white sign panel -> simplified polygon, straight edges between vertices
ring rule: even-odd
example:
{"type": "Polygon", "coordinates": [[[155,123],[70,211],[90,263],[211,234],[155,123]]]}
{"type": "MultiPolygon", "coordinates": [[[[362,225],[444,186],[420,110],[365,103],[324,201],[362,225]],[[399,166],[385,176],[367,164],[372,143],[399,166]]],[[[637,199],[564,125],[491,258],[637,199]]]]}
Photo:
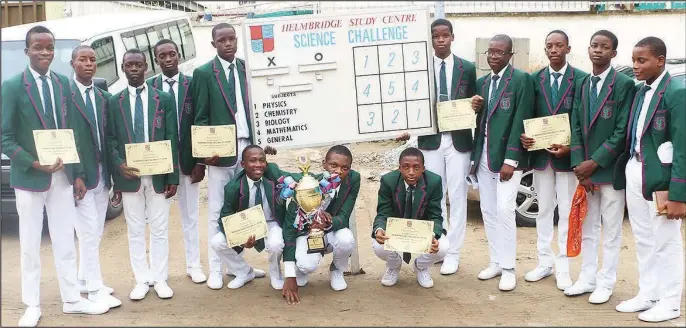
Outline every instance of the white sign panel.
{"type": "Polygon", "coordinates": [[[406,131],[416,135],[434,134],[437,130],[432,106],[433,70],[428,8],[414,8],[394,11],[390,10],[349,14],[314,15],[245,20],[243,29],[250,87],[250,95],[255,141],[258,145],[272,145],[279,148],[293,148],[394,138],[406,131]]]}

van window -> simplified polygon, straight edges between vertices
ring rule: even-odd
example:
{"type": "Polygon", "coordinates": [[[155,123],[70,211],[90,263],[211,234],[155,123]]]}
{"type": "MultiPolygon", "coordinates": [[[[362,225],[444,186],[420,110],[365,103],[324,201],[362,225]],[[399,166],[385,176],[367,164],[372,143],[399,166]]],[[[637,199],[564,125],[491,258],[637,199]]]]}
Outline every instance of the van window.
{"type": "MultiPolygon", "coordinates": [[[[15,41],[7,41],[3,40],[0,47],[2,60],[0,62],[0,78],[3,82],[22,72],[27,68],[28,62],[28,57],[24,54],[25,44],[25,40],[15,41]]],[[[55,42],[55,53],[54,58],[50,66],[50,69],[60,74],[62,74],[70,78],[72,77],[73,71],[70,63],[72,50],[80,44],[80,41],[68,39],[57,39],[55,42]]]]}
{"type": "Polygon", "coordinates": [[[106,79],[108,86],[111,85],[118,80],[118,76],[117,61],[115,57],[115,50],[112,37],[107,37],[94,41],[91,45],[96,54],[96,65],[97,63],[96,77],[100,77],[106,79]]]}
{"type": "Polygon", "coordinates": [[[155,72],[153,57],[150,43],[146,31],[143,29],[134,31],[135,38],[138,46],[138,49],[142,51],[146,57],[146,61],[148,65],[148,69],[145,74],[145,78],[152,76],[155,72]]]}
{"type": "Polygon", "coordinates": [[[176,26],[176,22],[170,22],[168,24],[171,35],[171,40],[175,42],[177,45],[179,49],[179,54],[180,56],[179,61],[180,63],[186,61],[184,51],[182,44],[181,35],[177,25],[176,26]]]}
{"type": "Polygon", "coordinates": [[[191,28],[186,20],[181,20],[178,25],[180,29],[182,38],[182,43],[180,46],[182,47],[184,54],[184,60],[189,60],[196,57],[196,52],[194,40],[191,28]]]}

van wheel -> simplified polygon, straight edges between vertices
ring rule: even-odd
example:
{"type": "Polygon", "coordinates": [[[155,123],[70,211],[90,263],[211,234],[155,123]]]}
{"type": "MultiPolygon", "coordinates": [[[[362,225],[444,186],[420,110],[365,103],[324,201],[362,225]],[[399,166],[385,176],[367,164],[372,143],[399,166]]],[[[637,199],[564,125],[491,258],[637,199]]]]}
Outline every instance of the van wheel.
{"type": "MultiPolygon", "coordinates": [[[[536,189],[533,185],[533,169],[524,173],[521,180],[520,185],[516,199],[517,208],[516,209],[516,225],[522,227],[536,227],[536,219],[538,216],[539,206],[536,189]]],[[[557,224],[559,217],[558,208],[556,207],[554,214],[554,224],[557,224]]]]}
{"type": "Polygon", "coordinates": [[[114,199],[114,192],[110,190],[110,194],[109,201],[107,210],[106,219],[109,220],[118,217],[123,211],[123,203],[121,199],[114,199]]]}

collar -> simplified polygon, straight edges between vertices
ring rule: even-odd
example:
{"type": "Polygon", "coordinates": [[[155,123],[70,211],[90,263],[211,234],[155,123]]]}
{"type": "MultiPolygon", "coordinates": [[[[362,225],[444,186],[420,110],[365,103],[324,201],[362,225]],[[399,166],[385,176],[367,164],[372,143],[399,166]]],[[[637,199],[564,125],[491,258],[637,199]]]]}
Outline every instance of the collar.
{"type": "MultiPolygon", "coordinates": [[[[605,80],[609,74],[610,70],[612,69],[612,65],[610,65],[605,71],[598,75],[596,76],[600,77],[600,81],[599,82],[605,81],[605,80]]],[[[595,75],[591,74],[591,78],[592,77],[595,75]]]]}
{"type": "Polygon", "coordinates": [[[564,66],[558,71],[555,71],[549,64],[549,71],[550,75],[551,75],[556,72],[561,74],[561,76],[564,76],[568,67],[568,63],[566,62],[564,66]]]}
{"type": "Polygon", "coordinates": [[[444,59],[443,59],[439,57],[434,54],[433,56],[434,60],[434,63],[439,64],[443,61],[445,61],[446,65],[453,62],[450,60],[448,60],[453,58],[453,54],[452,53],[448,53],[450,54],[444,59]]]}
{"type": "Polygon", "coordinates": [[[260,178],[259,180],[255,181],[250,178],[246,175],[246,180],[248,181],[249,189],[253,189],[252,188],[255,184],[256,183],[262,183],[262,180],[264,179],[260,178]]]}
{"type": "Polygon", "coordinates": [[[176,84],[178,84],[180,77],[180,72],[178,73],[172,77],[168,77],[161,73],[162,82],[165,82],[169,80],[172,80],[176,82],[176,84]]]}
{"type": "Polygon", "coordinates": [[[657,88],[663,79],[667,72],[666,68],[657,79],[654,80],[652,84],[649,84],[649,85],[653,91],[657,88]]]}
{"type": "Polygon", "coordinates": [[[91,80],[91,84],[88,86],[86,86],[81,83],[75,78],[74,77],[74,81],[81,94],[85,94],[87,88],[92,87],[94,90],[94,84],[91,80]]]}
{"type": "MultiPolygon", "coordinates": [[[[35,81],[41,80],[40,79],[41,74],[40,74],[36,71],[29,65],[28,67],[35,81]]],[[[49,71],[45,74],[47,76],[50,81],[51,77],[51,70],[47,70],[49,71]]]]}
{"type": "Polygon", "coordinates": [[[498,82],[499,80],[500,82],[500,78],[502,78],[503,74],[509,69],[510,65],[508,62],[508,65],[507,65],[501,70],[499,74],[496,74],[492,69],[491,74],[491,80],[493,76],[499,76],[498,82]]]}
{"type": "Polygon", "coordinates": [[[234,64],[234,67],[237,67],[236,58],[234,55],[234,60],[230,62],[225,60],[218,56],[217,56],[224,70],[228,70],[230,64],[234,64]]]}
{"type": "MultiPolygon", "coordinates": [[[[410,186],[407,182],[404,181],[405,187],[405,191],[407,191],[410,186]]],[[[416,190],[417,185],[415,184],[414,186],[416,190]]]]}
{"type": "Polygon", "coordinates": [[[147,83],[143,83],[143,85],[142,86],[137,88],[130,85],[127,85],[127,89],[130,95],[136,96],[136,90],[139,88],[143,88],[143,90],[142,94],[147,92],[147,83]]]}

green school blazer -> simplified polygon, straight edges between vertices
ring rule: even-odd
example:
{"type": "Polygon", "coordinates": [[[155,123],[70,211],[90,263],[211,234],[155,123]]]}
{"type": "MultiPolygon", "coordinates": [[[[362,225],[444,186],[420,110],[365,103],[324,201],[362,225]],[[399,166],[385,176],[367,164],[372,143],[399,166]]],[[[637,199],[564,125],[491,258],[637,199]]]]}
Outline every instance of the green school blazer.
{"type": "MultiPolygon", "coordinates": [[[[656,191],[669,190],[669,201],[686,202],[686,88],[683,83],[671,78],[667,72],[657,87],[649,105],[641,134],[640,147],[640,153],[642,165],[642,192],[645,200],[653,200],[652,194],[656,191]],[[659,159],[657,152],[658,146],[669,141],[673,143],[673,163],[664,165],[659,159]]],[[[625,168],[630,157],[631,137],[631,123],[640,110],[637,106],[637,93],[632,103],[630,119],[628,120],[625,150],[619,157],[614,174],[614,189],[624,189],[626,185],[625,168]]],[[[635,88],[636,94],[644,84],[643,83],[635,88]]]]}
{"type": "Polygon", "coordinates": [[[489,169],[492,172],[499,172],[505,159],[510,159],[518,162],[517,170],[524,170],[528,168],[528,153],[521,144],[520,137],[524,130],[523,121],[532,117],[534,113],[534,84],[530,75],[509,65],[503,71],[494,99],[489,107],[488,101],[490,96],[491,74],[482,77],[477,81],[478,93],[484,100],[483,105],[477,116],[478,125],[475,134],[474,150],[472,154],[473,165],[478,169],[481,156],[487,156],[489,169]],[[488,131],[487,154],[482,154],[486,128],[488,131]]]}
{"type": "MultiPolygon", "coordinates": [[[[128,88],[126,88],[120,92],[111,96],[108,102],[108,134],[107,147],[113,168],[112,173],[115,191],[128,192],[137,192],[142,184],[140,179],[127,179],[122,176],[119,167],[126,159],[125,145],[133,142],[133,123],[128,88]]],[[[166,185],[179,185],[179,179],[177,145],[177,120],[173,108],[173,101],[170,95],[160,90],[148,87],[148,115],[149,141],[156,141],[171,140],[172,158],[174,166],[174,172],[163,175],[156,175],[152,177],[154,189],[157,193],[163,193],[166,185]]]]}
{"type": "Polygon", "coordinates": [[[96,113],[96,121],[92,122],[86,112],[88,109],[81,94],[75,82],[71,80],[71,95],[70,99],[77,110],[77,115],[75,115],[74,128],[78,130],[80,138],[75,141],[79,144],[81,164],[83,165],[85,176],[85,185],[88,190],[96,188],[101,178],[100,174],[99,163],[103,168],[102,177],[105,183],[105,187],[109,190],[112,186],[111,179],[111,167],[106,146],[107,132],[107,101],[112,95],[96,87],[92,88],[96,99],[94,105],[96,113]],[[101,150],[98,149],[98,141],[101,146],[101,150]],[[100,136],[98,139],[98,128],[100,132],[100,136]]]}
{"type": "MultiPolygon", "coordinates": [[[[454,100],[467,98],[471,98],[476,92],[476,78],[475,65],[471,62],[454,55],[451,55],[454,61],[450,94],[450,99],[454,100]]],[[[452,137],[453,145],[456,150],[460,152],[468,152],[472,151],[473,139],[471,130],[450,131],[452,137]]],[[[441,133],[428,136],[418,136],[418,148],[422,150],[435,150],[440,147],[441,137],[441,133]]],[[[438,95],[437,87],[434,83],[434,94],[438,95]]],[[[434,101],[433,107],[435,112],[436,104],[434,101]]]]}
{"type": "MultiPolygon", "coordinates": [[[[419,220],[429,220],[434,222],[434,238],[439,239],[445,232],[442,226],[443,218],[440,204],[443,196],[441,178],[433,172],[426,170],[417,183],[415,188],[412,212],[411,218],[419,220]]],[[[372,233],[371,238],[375,239],[375,231],[380,228],[385,230],[388,217],[403,218],[404,216],[405,197],[407,193],[404,180],[398,170],[394,170],[382,176],[378,193],[377,208],[377,213],[373,223],[372,233]]]]}
{"type": "MultiPolygon", "coordinates": [[[[214,59],[196,69],[193,74],[192,96],[194,101],[196,111],[194,124],[203,126],[236,124],[236,114],[238,110],[245,110],[246,114],[247,124],[250,131],[250,142],[253,143],[252,138],[252,127],[249,106],[249,92],[246,77],[245,63],[242,59],[236,58],[236,63],[239,82],[243,93],[242,96],[244,104],[241,106],[229,101],[228,93],[230,92],[226,74],[217,56],[214,59]]],[[[222,157],[217,164],[217,166],[229,167],[235,165],[237,157],[222,157]]]]}
{"type": "MultiPolygon", "coordinates": [[[[11,159],[10,170],[10,186],[15,189],[39,192],[48,191],[51,185],[52,174],[33,169],[32,165],[38,158],[33,135],[33,131],[47,129],[42,102],[37,83],[28,67],[23,72],[2,83],[2,152],[11,159]]],[[[53,88],[52,100],[54,99],[57,129],[73,129],[75,140],[80,140],[79,130],[74,125],[76,110],[71,100],[71,86],[68,78],[53,71],[49,71],[53,88]]],[[[81,178],[85,180],[83,165],[79,164],[68,164],[63,167],[71,184],[75,178],[81,178]]],[[[81,153],[78,142],[77,150],[81,153]]]]}
{"type": "MultiPolygon", "coordinates": [[[[192,152],[191,131],[191,127],[194,123],[195,115],[195,109],[193,99],[192,88],[192,77],[179,73],[177,110],[180,112],[177,117],[179,126],[178,137],[178,152],[180,172],[187,176],[191,175],[193,168],[200,160],[193,157],[192,152]]],[[[158,90],[163,90],[163,83],[162,74],[148,79],[147,84],[158,90]]]]}
{"type": "Polygon", "coordinates": [[[578,166],[581,162],[591,159],[598,163],[598,167],[590,178],[593,184],[601,185],[612,184],[613,174],[618,157],[624,150],[625,146],[626,130],[635,85],[632,79],[612,68],[603,84],[595,105],[595,115],[589,122],[589,112],[590,74],[581,81],[572,114],[571,163],[572,167],[578,166]]]}
{"type": "MultiPolygon", "coordinates": [[[[578,91],[576,86],[588,74],[568,64],[564,75],[561,78],[559,89],[559,99],[557,103],[553,103],[551,92],[551,78],[549,66],[532,74],[535,90],[535,111],[533,117],[537,118],[568,113],[570,122],[570,131],[571,129],[571,114],[575,96],[578,91]]],[[[570,157],[558,158],[552,155],[545,150],[530,151],[530,164],[532,168],[542,171],[551,166],[554,171],[559,172],[568,172],[572,171],[570,157]]]]}

